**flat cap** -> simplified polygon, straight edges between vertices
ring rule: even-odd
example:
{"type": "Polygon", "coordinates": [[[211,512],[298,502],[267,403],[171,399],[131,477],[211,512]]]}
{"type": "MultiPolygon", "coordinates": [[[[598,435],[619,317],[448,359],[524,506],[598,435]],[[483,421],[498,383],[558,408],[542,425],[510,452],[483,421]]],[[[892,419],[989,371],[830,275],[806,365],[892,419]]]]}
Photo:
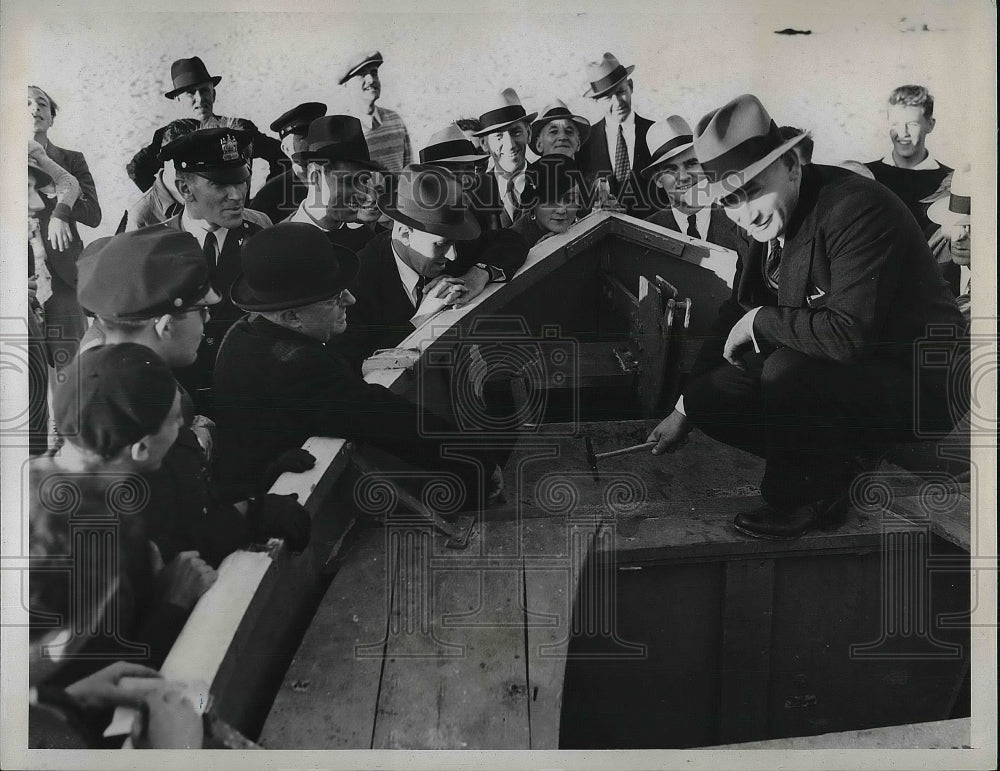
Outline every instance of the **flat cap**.
{"type": "Polygon", "coordinates": [[[250,175],[249,163],[252,138],[251,132],[230,128],[211,128],[198,130],[180,137],[162,148],[160,155],[163,160],[173,160],[176,170],[197,174],[220,184],[237,184],[247,180],[250,175]]]}
{"type": "Polygon", "coordinates": [[[270,130],[275,132],[282,138],[291,133],[304,134],[308,131],[309,125],[312,121],[325,115],[328,107],[324,104],[316,102],[307,102],[298,105],[284,113],[270,124],[270,130]]]}
{"type": "Polygon", "coordinates": [[[351,78],[358,74],[364,68],[372,64],[379,66],[383,63],[383,59],[382,55],[379,51],[375,50],[353,54],[347,59],[338,81],[340,85],[345,83],[351,78]]]}
{"type": "Polygon", "coordinates": [[[206,296],[211,290],[208,266],[196,239],[188,233],[161,224],[97,240],[85,249],[78,262],[77,296],[81,306],[95,315],[113,319],[135,319],[152,318],[190,307],[206,296]]]}
{"type": "Polygon", "coordinates": [[[103,458],[111,458],[124,448],[161,428],[174,402],[177,385],[168,367],[159,356],[147,347],[131,343],[95,347],[82,352],[65,368],[53,394],[54,419],[60,435],[75,445],[99,454],[103,458]]]}

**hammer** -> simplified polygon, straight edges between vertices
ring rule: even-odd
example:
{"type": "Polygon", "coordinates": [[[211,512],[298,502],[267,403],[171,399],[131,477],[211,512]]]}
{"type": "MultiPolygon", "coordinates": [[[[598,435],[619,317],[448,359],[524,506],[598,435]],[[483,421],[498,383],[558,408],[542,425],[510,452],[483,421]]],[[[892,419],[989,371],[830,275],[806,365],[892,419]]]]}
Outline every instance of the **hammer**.
{"type": "Polygon", "coordinates": [[[654,442],[647,442],[607,452],[599,453],[595,453],[591,438],[586,435],[585,439],[587,460],[595,482],[599,481],[597,462],[601,460],[651,449],[658,443],[654,442]]]}

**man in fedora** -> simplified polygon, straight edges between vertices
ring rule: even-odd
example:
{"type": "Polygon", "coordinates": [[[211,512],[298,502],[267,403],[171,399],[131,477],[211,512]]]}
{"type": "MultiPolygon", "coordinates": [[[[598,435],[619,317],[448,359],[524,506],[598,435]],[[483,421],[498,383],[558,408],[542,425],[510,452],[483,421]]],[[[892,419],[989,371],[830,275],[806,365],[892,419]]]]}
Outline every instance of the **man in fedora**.
{"type": "Polygon", "coordinates": [[[500,93],[498,103],[479,117],[481,127],[474,135],[483,138],[484,145],[490,156],[490,166],[486,173],[487,183],[477,190],[473,203],[481,223],[487,229],[508,228],[521,212],[521,202],[526,182],[525,172],[527,167],[526,151],[530,135],[530,125],[538,113],[526,113],[515,90],[507,87],[500,93]]]}
{"type": "MultiPolygon", "coordinates": [[[[81,344],[81,351],[102,345],[139,344],[153,351],[174,371],[188,367],[196,360],[207,323],[222,299],[210,284],[208,268],[199,245],[191,234],[167,228],[152,227],[94,241],[81,259],[78,295],[82,306],[94,315],[94,322],[81,344]]],[[[150,489],[150,501],[141,516],[166,563],[182,552],[197,551],[209,564],[217,566],[233,550],[246,547],[252,537],[285,537],[294,548],[303,549],[309,533],[309,515],[286,497],[265,495],[268,488],[253,490],[259,494],[244,516],[223,501],[218,488],[209,480],[208,463],[213,453],[211,422],[195,415],[188,393],[181,388],[182,426],[160,469],[144,474],[150,489]]]]}
{"type": "Polygon", "coordinates": [[[802,165],[794,148],[803,135],[785,140],[757,97],[745,94],[700,119],[693,147],[709,182],[698,191],[707,200],[718,200],[727,215],[755,241],[741,262],[731,299],[722,306],[714,333],[700,353],[713,364],[688,381],[676,409],[650,435],[656,454],[679,446],[692,426],[723,442],[761,455],[767,460],[761,491],[765,506],[737,516],[734,526],[744,534],[771,539],[795,538],[816,528],[833,529],[845,522],[852,479],[885,445],[913,438],[914,428],[946,432],[954,421],[947,398],[948,369],[921,367],[919,344],[933,324],[960,334],[962,319],[952,295],[941,278],[922,232],[898,198],[879,184],[843,169],[815,164],[802,165]]]}
{"type": "Polygon", "coordinates": [[[947,251],[953,264],[961,270],[963,291],[957,298],[958,306],[968,324],[971,320],[971,219],[971,169],[965,168],[955,172],[950,182],[948,192],[929,203],[927,214],[929,220],[941,228],[941,237],[948,245],[947,251]]]}
{"type": "Polygon", "coordinates": [[[375,105],[381,94],[379,71],[384,59],[378,50],[354,54],[347,58],[337,82],[348,90],[350,97],[351,112],[361,123],[373,159],[390,172],[397,172],[412,161],[411,143],[406,127],[398,113],[375,105]]]}
{"type": "Polygon", "coordinates": [[[558,99],[546,106],[537,118],[531,124],[532,149],[540,156],[555,154],[561,154],[575,160],[579,151],[590,135],[591,129],[590,122],[581,116],[572,114],[564,102],[558,99]]]}
{"type": "Polygon", "coordinates": [[[587,179],[607,178],[611,194],[625,207],[626,213],[639,218],[645,218],[653,212],[648,189],[635,172],[649,164],[651,156],[647,142],[647,133],[653,122],[636,114],[632,108],[633,81],[630,77],[635,65],[624,67],[613,54],[605,52],[601,60],[589,63],[587,73],[590,84],[584,96],[595,100],[603,114],[601,120],[594,124],[589,138],[584,144],[578,156],[578,161],[587,179]]]}
{"type": "Polygon", "coordinates": [[[640,171],[640,175],[651,182],[652,201],[660,208],[645,220],[660,226],[733,250],[739,255],[745,253],[749,245],[747,239],[720,208],[689,198],[689,193],[697,188],[705,179],[701,166],[695,154],[692,131],[686,120],[676,114],[653,124],[647,134],[648,144],[653,148],[650,163],[640,171]]]}
{"type": "MultiPolygon", "coordinates": [[[[215,114],[216,88],[222,77],[210,74],[202,60],[197,56],[189,58],[176,60],[171,67],[172,88],[163,94],[166,98],[178,102],[184,113],[183,117],[188,117],[198,120],[201,128],[229,127],[247,131],[250,135],[251,158],[260,158],[269,164],[268,178],[278,175],[284,170],[281,165],[282,154],[280,142],[261,133],[252,122],[244,118],[230,118],[215,114]]],[[[154,133],[151,143],[138,151],[126,167],[129,177],[144,192],[152,186],[164,159],[160,156],[165,126],[154,133]]]]}
{"type": "Polygon", "coordinates": [[[361,124],[356,117],[345,115],[334,115],[317,118],[310,125],[302,147],[293,155],[293,160],[304,168],[307,192],[297,209],[284,221],[305,223],[322,230],[331,242],[357,252],[377,234],[373,226],[379,219],[376,197],[379,176],[384,170],[382,166],[371,159],[361,124]]]}
{"type": "Polygon", "coordinates": [[[481,151],[469,138],[456,122],[452,122],[442,129],[432,134],[426,146],[419,150],[419,162],[422,166],[431,164],[445,168],[457,174],[474,173],[479,165],[484,163],[490,157],[488,153],[481,151]]]}
{"type": "Polygon", "coordinates": [[[243,274],[232,288],[233,301],[250,314],[233,326],[222,345],[215,373],[219,446],[218,477],[224,482],[251,481],[280,454],[300,446],[309,436],[324,435],[368,443],[422,469],[454,473],[463,482],[467,504],[479,500],[479,476],[474,466],[442,457],[447,440],[430,437],[454,432],[450,424],[383,387],[363,381],[329,342],[345,331],[355,298],[347,288],[358,271],[358,258],[352,251],[327,240],[317,228],[297,222],[281,223],[258,234],[244,245],[243,274]]]}
{"type": "Polygon", "coordinates": [[[398,177],[395,194],[385,194],[379,200],[380,209],[393,221],[392,230],[376,237],[359,254],[361,269],[349,286],[357,301],[351,312],[351,329],[337,339],[337,346],[354,366],[379,348],[394,347],[414,329],[411,319],[431,305],[439,307],[445,302],[461,306],[480,294],[488,283],[504,281],[508,274],[501,268],[477,261],[475,254],[466,247],[480,237],[482,228],[466,204],[459,180],[448,170],[439,166],[411,165],[398,177]]]}
{"type": "Polygon", "coordinates": [[[307,195],[306,170],[300,163],[294,160],[294,156],[307,148],[306,137],[310,123],[326,114],[327,105],[317,102],[309,102],[300,104],[284,113],[269,125],[270,130],[277,133],[280,139],[282,151],[286,157],[286,169],[283,173],[268,180],[250,201],[250,207],[265,214],[274,222],[282,221],[292,214],[307,195]]]}
{"type": "Polygon", "coordinates": [[[225,332],[241,314],[228,298],[228,289],[240,271],[240,248],[245,239],[272,224],[267,217],[244,207],[249,174],[248,155],[251,138],[247,133],[223,128],[199,129],[181,137],[163,149],[164,160],[173,160],[176,186],[184,201],[182,211],[156,227],[185,231],[194,236],[202,250],[212,284],[222,292],[222,300],[214,310],[212,319],[206,324],[205,336],[194,364],[177,371],[178,379],[188,390],[202,414],[211,415],[210,393],[212,369],[217,349],[225,332]]]}

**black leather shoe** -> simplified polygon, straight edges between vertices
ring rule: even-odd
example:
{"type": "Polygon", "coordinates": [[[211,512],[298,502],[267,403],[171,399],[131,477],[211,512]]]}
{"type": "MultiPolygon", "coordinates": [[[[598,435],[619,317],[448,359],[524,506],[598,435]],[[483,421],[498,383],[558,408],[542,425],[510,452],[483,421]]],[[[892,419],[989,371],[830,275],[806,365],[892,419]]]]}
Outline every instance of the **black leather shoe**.
{"type": "Polygon", "coordinates": [[[791,540],[818,529],[829,531],[837,529],[846,522],[846,514],[849,507],[847,491],[833,498],[823,499],[790,509],[778,509],[768,506],[737,515],[734,521],[735,528],[744,534],[759,538],[774,540],[791,540]]]}

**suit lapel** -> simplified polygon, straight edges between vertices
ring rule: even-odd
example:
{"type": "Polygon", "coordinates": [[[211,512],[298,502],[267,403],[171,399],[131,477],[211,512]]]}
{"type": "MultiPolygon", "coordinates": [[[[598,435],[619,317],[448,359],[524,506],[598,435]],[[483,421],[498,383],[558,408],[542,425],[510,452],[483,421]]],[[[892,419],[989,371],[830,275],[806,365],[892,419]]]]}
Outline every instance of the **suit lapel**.
{"type": "Polygon", "coordinates": [[[812,243],[817,225],[816,204],[819,186],[811,169],[804,167],[799,197],[788,231],[790,231],[783,248],[779,286],[779,304],[794,307],[803,307],[807,306],[806,297],[812,271],[812,243]]]}

